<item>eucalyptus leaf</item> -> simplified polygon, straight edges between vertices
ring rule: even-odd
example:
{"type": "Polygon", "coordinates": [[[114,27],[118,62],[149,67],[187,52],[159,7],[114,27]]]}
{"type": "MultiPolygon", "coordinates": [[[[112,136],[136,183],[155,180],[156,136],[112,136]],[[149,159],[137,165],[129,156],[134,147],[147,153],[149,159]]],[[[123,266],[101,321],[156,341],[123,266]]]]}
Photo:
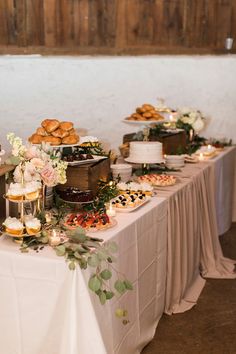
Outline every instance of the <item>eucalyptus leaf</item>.
{"type": "Polygon", "coordinates": [[[64,256],[66,252],[66,250],[64,246],[65,245],[60,245],[55,248],[56,252],[57,255],[60,256],[64,256]]]}
{"type": "Polygon", "coordinates": [[[110,270],[106,269],[104,269],[100,274],[102,279],[107,280],[109,280],[112,276],[112,274],[110,270]]]}
{"type": "Polygon", "coordinates": [[[133,290],[133,286],[131,282],[130,281],[126,279],[127,280],[123,280],[125,281],[123,282],[127,290],[133,290]]]}
{"type": "Polygon", "coordinates": [[[100,279],[95,275],[93,275],[89,280],[88,284],[90,289],[94,292],[98,291],[101,287],[102,284],[100,279]]]}
{"type": "Polygon", "coordinates": [[[71,270],[75,270],[76,267],[75,262],[71,261],[69,264],[69,269],[71,270]]]}
{"type": "Polygon", "coordinates": [[[114,242],[110,242],[108,245],[109,252],[114,253],[116,253],[118,251],[118,247],[116,243],[113,241],[114,242]]]}
{"type": "Polygon", "coordinates": [[[99,295],[100,302],[103,306],[105,304],[107,297],[106,299],[106,295],[104,291],[101,291],[99,295]]]}
{"type": "Polygon", "coordinates": [[[115,281],[114,287],[117,291],[118,292],[121,294],[123,294],[126,290],[126,288],[124,282],[118,279],[116,282],[115,281]]]}
{"type": "Polygon", "coordinates": [[[92,267],[96,267],[98,266],[100,262],[99,258],[97,254],[93,253],[89,258],[88,256],[88,264],[92,267]]]}
{"type": "Polygon", "coordinates": [[[110,291],[106,291],[105,294],[106,292],[106,299],[109,300],[113,298],[114,296],[114,292],[110,291]]]}
{"type": "Polygon", "coordinates": [[[81,254],[80,253],[76,251],[74,254],[74,257],[78,259],[81,259],[81,254]]]}

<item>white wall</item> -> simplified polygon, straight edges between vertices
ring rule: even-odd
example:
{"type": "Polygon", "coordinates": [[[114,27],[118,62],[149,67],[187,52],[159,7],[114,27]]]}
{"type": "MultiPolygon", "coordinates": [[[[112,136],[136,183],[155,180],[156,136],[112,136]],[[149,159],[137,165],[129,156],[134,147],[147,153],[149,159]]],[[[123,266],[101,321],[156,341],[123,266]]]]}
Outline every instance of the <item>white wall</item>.
{"type": "Polygon", "coordinates": [[[88,134],[97,136],[103,140],[110,142],[112,148],[117,148],[122,141],[122,137],[125,133],[134,131],[134,127],[122,123],[122,119],[134,111],[135,107],[145,102],[157,104],[157,97],[163,97],[171,107],[190,106],[199,109],[211,118],[211,122],[204,135],[209,136],[233,138],[236,143],[236,56],[228,55],[224,56],[155,56],[135,57],[51,57],[29,56],[0,56],[0,142],[6,149],[7,145],[5,137],[8,131],[13,131],[25,139],[31,134],[44,118],[55,117],[60,119],[73,121],[78,128],[86,129],[88,134]]]}

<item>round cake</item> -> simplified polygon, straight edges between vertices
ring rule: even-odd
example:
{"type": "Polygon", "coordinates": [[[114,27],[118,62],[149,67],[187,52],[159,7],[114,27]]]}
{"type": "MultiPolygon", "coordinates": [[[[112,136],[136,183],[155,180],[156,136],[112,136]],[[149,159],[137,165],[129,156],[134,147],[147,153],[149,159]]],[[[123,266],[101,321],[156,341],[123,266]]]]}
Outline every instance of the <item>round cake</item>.
{"type": "Polygon", "coordinates": [[[162,147],[162,143],[158,142],[140,141],[133,141],[135,142],[130,142],[130,150],[129,157],[125,160],[129,162],[140,163],[159,163],[164,162],[163,157],[162,147]]]}

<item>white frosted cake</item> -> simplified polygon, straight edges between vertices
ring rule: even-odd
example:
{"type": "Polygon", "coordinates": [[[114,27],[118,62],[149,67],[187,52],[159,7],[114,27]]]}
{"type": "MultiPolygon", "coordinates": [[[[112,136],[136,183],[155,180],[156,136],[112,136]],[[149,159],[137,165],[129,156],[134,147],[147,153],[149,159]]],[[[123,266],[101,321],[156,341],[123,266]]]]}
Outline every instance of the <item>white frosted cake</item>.
{"type": "Polygon", "coordinates": [[[129,162],[140,163],[159,163],[163,162],[163,160],[162,143],[158,142],[142,141],[133,141],[135,142],[130,142],[130,150],[129,157],[125,160],[129,162]]]}

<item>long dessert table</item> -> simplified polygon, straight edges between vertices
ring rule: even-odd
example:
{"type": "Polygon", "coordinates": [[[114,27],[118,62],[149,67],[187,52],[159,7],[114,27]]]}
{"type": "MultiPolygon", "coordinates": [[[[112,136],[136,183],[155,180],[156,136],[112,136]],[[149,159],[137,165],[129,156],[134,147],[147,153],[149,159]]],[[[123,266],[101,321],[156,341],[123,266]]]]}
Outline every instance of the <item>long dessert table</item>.
{"type": "MultiPolygon", "coordinates": [[[[185,165],[181,172],[176,172],[177,182],[175,186],[158,188],[156,197],[133,213],[118,214],[116,227],[95,234],[106,241],[113,240],[117,242],[119,249],[115,266],[119,272],[123,273],[133,282],[134,290],[124,294],[119,298],[114,298],[102,306],[86,285],[90,270],[82,271],[78,268],[74,271],[70,271],[63,258],[57,257],[51,248],[46,247],[38,253],[32,252],[21,254],[18,246],[5,236],[0,239],[0,335],[1,351],[5,354],[106,354],[133,354],[140,353],[142,349],[152,338],[159,320],[164,312],[169,314],[188,310],[196,303],[205,283],[203,277],[236,278],[233,261],[223,257],[218,238],[220,227],[224,230],[228,228],[233,215],[232,198],[225,202],[224,194],[234,188],[234,180],[230,176],[226,187],[219,171],[226,173],[225,160],[231,160],[226,164],[235,168],[235,148],[229,148],[215,158],[201,163],[185,165]],[[120,320],[115,317],[114,312],[117,307],[125,307],[129,313],[129,323],[124,326],[120,320]],[[217,226],[217,216],[226,203],[229,207],[220,220],[217,226]],[[217,190],[225,190],[218,199],[217,190]]],[[[227,169],[229,176],[233,174],[231,167],[227,169]]]]}

